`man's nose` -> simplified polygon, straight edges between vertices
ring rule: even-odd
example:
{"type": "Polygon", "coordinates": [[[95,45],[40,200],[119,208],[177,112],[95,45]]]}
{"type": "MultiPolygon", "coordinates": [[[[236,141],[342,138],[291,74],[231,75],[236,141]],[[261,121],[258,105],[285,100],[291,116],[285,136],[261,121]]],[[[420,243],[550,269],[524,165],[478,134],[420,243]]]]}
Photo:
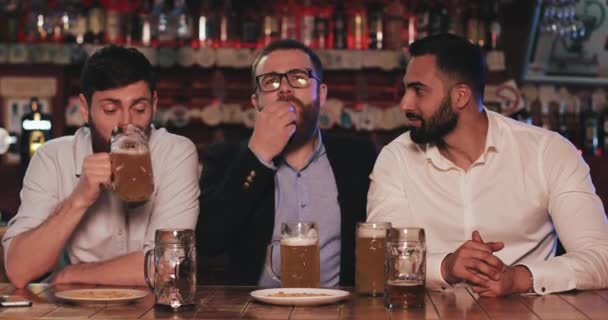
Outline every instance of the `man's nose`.
{"type": "Polygon", "coordinates": [[[123,110],[121,114],[119,125],[121,128],[126,126],[131,123],[132,116],[131,118],[131,112],[128,110],[123,110]]]}
{"type": "Polygon", "coordinates": [[[401,111],[407,112],[408,111],[412,111],[414,108],[414,104],[412,100],[413,100],[410,96],[407,91],[403,94],[403,96],[400,102],[400,107],[401,111]]]}
{"type": "Polygon", "coordinates": [[[291,85],[289,83],[286,75],[285,75],[281,77],[280,82],[279,90],[279,94],[286,95],[290,95],[293,93],[293,89],[291,85]]]}

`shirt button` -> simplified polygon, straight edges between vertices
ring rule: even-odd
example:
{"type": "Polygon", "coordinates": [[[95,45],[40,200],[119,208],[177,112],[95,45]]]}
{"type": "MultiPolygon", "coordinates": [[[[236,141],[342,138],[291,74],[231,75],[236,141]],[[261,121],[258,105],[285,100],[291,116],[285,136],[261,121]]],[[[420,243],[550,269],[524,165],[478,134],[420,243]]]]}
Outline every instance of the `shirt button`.
{"type": "Polygon", "coordinates": [[[543,286],[541,289],[542,292],[545,292],[546,290],[545,286],[544,288],[543,286]]]}
{"type": "Polygon", "coordinates": [[[300,204],[301,208],[305,208],[306,206],[306,204],[300,204]]]}
{"type": "Polygon", "coordinates": [[[297,177],[300,178],[301,177],[301,173],[297,173],[297,177]]]}

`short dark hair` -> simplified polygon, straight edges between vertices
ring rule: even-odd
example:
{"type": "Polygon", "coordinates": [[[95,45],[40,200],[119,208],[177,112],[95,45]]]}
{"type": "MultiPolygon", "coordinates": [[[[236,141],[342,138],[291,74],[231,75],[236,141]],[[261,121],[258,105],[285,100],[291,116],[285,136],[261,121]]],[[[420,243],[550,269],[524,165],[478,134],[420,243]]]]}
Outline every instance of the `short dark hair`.
{"type": "Polygon", "coordinates": [[[312,63],[313,67],[313,71],[319,80],[320,83],[323,82],[323,68],[322,63],[320,59],[316,53],[310,48],[302,43],[298,41],[290,39],[281,39],[283,40],[278,40],[271,43],[264,48],[262,50],[257,56],[253,63],[251,71],[252,79],[252,83],[255,90],[257,85],[256,80],[256,70],[262,58],[266,56],[275,51],[282,50],[299,50],[303,52],[308,56],[312,63]]]}
{"type": "Polygon", "coordinates": [[[144,55],[135,48],[127,48],[114,45],[110,45],[100,49],[88,58],[85,63],[81,73],[81,90],[90,106],[94,92],[123,87],[142,80],[146,82],[152,94],[156,89],[156,81],[154,71],[150,63],[144,55]]]}
{"type": "Polygon", "coordinates": [[[470,86],[479,99],[483,99],[484,93],[485,82],[487,78],[487,66],[484,57],[480,48],[462,37],[450,34],[439,34],[420,39],[412,43],[409,50],[412,57],[420,56],[429,54],[436,56],[436,61],[438,69],[447,75],[470,86]]]}

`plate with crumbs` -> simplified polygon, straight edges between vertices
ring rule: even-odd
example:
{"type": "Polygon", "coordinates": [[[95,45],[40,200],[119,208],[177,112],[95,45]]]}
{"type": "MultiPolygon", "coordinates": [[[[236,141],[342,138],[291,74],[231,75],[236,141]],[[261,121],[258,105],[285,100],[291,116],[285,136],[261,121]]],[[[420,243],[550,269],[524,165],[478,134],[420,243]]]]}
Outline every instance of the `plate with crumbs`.
{"type": "Polygon", "coordinates": [[[60,291],[55,293],[56,297],[62,300],[77,303],[128,303],[133,302],[147,296],[150,292],[142,290],[117,288],[93,288],[91,289],[79,289],[60,291]]]}
{"type": "Polygon", "coordinates": [[[336,303],[348,298],[351,294],[347,291],[331,289],[309,288],[276,288],[274,289],[267,289],[257,290],[250,293],[253,298],[258,301],[270,304],[289,306],[312,306],[336,303]]]}

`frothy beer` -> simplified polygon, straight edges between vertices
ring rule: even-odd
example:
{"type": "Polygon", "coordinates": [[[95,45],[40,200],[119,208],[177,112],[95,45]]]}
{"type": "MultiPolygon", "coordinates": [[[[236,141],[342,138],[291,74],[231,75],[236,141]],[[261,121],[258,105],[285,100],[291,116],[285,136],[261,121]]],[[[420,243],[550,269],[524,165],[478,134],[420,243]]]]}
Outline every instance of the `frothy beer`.
{"type": "Polygon", "coordinates": [[[148,200],[154,189],[154,185],[152,167],[149,151],[142,148],[135,148],[131,149],[125,149],[113,150],[111,154],[112,163],[113,181],[114,190],[121,199],[126,202],[140,202],[148,200]]]}
{"type": "Polygon", "coordinates": [[[281,286],[287,288],[318,288],[320,283],[320,262],[318,242],[316,238],[312,239],[308,238],[298,237],[293,238],[283,238],[280,243],[281,247],[281,286]]]}
{"type": "Polygon", "coordinates": [[[424,306],[425,290],[425,286],[424,281],[416,280],[391,280],[386,283],[385,303],[390,309],[393,306],[418,307],[424,306]]]}
{"type": "Polygon", "coordinates": [[[361,225],[357,230],[356,247],[356,265],[355,280],[356,292],[361,294],[378,295],[383,295],[385,279],[384,263],[386,254],[385,249],[385,237],[386,229],[381,229],[369,228],[361,225]]]}

